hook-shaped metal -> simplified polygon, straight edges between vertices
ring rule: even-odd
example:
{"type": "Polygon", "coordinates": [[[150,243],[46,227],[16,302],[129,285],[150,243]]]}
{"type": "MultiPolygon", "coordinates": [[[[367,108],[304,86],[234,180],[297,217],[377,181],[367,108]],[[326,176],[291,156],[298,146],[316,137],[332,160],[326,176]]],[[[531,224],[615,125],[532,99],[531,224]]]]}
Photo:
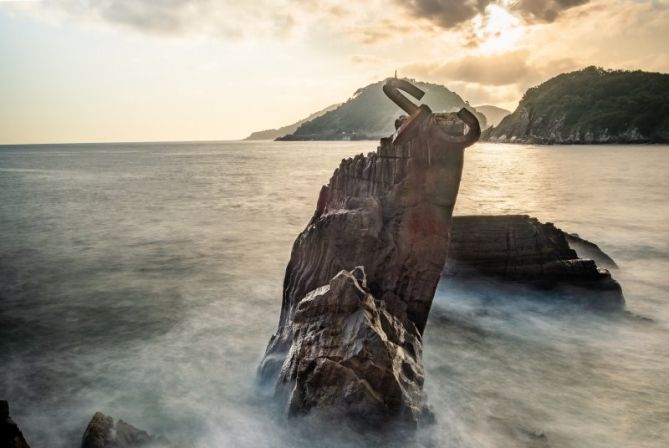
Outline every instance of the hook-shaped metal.
{"type": "Polygon", "coordinates": [[[465,108],[463,108],[456,114],[469,128],[467,133],[461,136],[453,136],[444,134],[444,138],[450,142],[464,145],[465,148],[476,142],[480,138],[481,132],[479,121],[473,113],[465,108]]]}
{"type": "MultiPolygon", "coordinates": [[[[426,105],[417,106],[399,91],[401,90],[420,100],[424,96],[425,92],[419,88],[405,80],[394,78],[388,78],[385,82],[383,88],[384,93],[397,105],[410,115],[396,131],[393,138],[393,143],[398,144],[402,144],[414,137],[419,130],[420,124],[433,113],[430,108],[426,105]]],[[[438,131],[441,139],[451,143],[461,144],[464,147],[468,147],[479,139],[481,132],[479,123],[475,115],[464,107],[456,115],[469,127],[468,132],[464,135],[457,136],[448,134],[442,130],[438,131]]]]}
{"type": "Polygon", "coordinates": [[[405,80],[396,78],[388,78],[383,85],[383,91],[388,97],[404,111],[411,115],[417,111],[419,107],[416,105],[400,92],[401,89],[415,98],[420,100],[424,96],[425,92],[419,88],[405,80]]]}

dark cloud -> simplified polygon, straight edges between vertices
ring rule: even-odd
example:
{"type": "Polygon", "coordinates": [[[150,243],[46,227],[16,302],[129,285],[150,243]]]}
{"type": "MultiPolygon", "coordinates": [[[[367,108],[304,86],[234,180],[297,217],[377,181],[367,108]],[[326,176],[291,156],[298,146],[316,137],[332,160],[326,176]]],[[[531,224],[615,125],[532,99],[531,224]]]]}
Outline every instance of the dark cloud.
{"type": "MultiPolygon", "coordinates": [[[[428,20],[443,28],[450,29],[465,23],[484,11],[487,6],[493,4],[500,4],[500,1],[490,0],[412,0],[408,1],[396,0],[398,4],[403,6],[415,17],[428,20]]],[[[588,3],[591,0],[518,0],[507,8],[521,16],[527,23],[542,22],[553,22],[561,12],[570,8],[588,3]]]]}
{"type": "Polygon", "coordinates": [[[513,9],[519,10],[524,17],[532,21],[552,22],[558,17],[561,12],[567,9],[585,4],[589,2],[589,0],[520,0],[513,9]]]}
{"type": "Polygon", "coordinates": [[[471,19],[483,11],[490,2],[489,0],[411,0],[407,2],[400,0],[397,2],[403,5],[416,17],[427,19],[445,28],[451,28],[456,26],[471,19]]]}

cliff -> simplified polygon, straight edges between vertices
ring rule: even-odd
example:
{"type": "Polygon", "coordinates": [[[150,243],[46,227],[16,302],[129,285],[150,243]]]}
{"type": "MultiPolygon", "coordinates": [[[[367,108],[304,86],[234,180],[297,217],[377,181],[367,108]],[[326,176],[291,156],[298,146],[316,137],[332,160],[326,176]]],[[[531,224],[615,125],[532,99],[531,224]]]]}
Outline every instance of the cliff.
{"type": "MultiPolygon", "coordinates": [[[[378,139],[394,133],[393,122],[402,111],[386,98],[382,90],[383,82],[377,82],[357,90],[353,96],[335,109],[304,123],[293,133],[277,139],[280,140],[353,140],[378,139]]],[[[450,112],[465,107],[475,112],[482,128],[486,126],[485,116],[476,112],[460,96],[441,85],[429,83],[411,81],[417,86],[427,92],[421,101],[427,105],[435,112],[450,112]]]]}
{"type": "Polygon", "coordinates": [[[638,71],[615,71],[592,67],[578,71],[562,74],[528,90],[513,113],[505,118],[496,126],[485,131],[481,139],[496,142],[555,144],[635,143],[669,142],[669,74],[653,73],[638,71]]]}

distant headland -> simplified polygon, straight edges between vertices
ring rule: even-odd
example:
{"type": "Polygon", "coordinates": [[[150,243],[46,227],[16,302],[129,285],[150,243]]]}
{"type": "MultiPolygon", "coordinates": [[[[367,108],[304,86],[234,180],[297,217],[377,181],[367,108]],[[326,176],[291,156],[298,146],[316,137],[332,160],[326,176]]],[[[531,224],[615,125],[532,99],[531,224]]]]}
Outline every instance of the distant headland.
{"type": "MultiPolygon", "coordinates": [[[[592,66],[581,70],[562,74],[526,91],[514,113],[492,105],[472,106],[456,93],[442,85],[411,80],[427,92],[423,100],[434,111],[447,112],[466,107],[476,113],[483,130],[482,141],[509,143],[551,144],[664,143],[669,142],[669,74],[634,71],[608,70],[592,66]]],[[[359,89],[346,102],[323,109],[300,121],[277,129],[255,132],[245,139],[250,140],[274,139],[288,141],[313,140],[354,140],[377,139],[393,132],[392,123],[402,112],[396,106],[385,101],[380,81],[359,89]]]]}
{"type": "Polygon", "coordinates": [[[669,142],[669,74],[635,71],[607,70],[592,66],[582,70],[559,75],[527,91],[514,112],[502,120],[500,124],[484,132],[483,139],[494,142],[550,144],[661,143],[669,142]]]}

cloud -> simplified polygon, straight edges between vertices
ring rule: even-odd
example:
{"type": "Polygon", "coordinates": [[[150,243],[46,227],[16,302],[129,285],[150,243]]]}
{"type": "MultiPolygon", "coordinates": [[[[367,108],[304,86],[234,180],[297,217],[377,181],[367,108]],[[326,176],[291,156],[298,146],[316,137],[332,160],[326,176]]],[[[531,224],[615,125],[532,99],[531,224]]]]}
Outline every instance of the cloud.
{"type": "Polygon", "coordinates": [[[410,64],[402,68],[402,72],[422,79],[458,81],[464,81],[477,84],[498,86],[514,84],[526,79],[534,77],[533,68],[527,65],[528,54],[525,50],[503,54],[483,56],[469,56],[446,62],[421,62],[410,64]]]}
{"type": "Polygon", "coordinates": [[[462,97],[473,103],[497,104],[505,107],[514,108],[517,101],[528,88],[539,84],[560,73],[575,70],[587,65],[570,58],[557,58],[546,60],[532,60],[529,50],[520,50],[501,54],[483,55],[471,55],[447,61],[431,61],[411,63],[402,67],[399,72],[404,76],[440,83],[459,93],[462,97]]]}
{"type": "Polygon", "coordinates": [[[553,22],[565,10],[588,3],[591,0],[521,0],[511,9],[517,10],[529,21],[553,22]]]}
{"type": "Polygon", "coordinates": [[[374,55],[368,54],[356,54],[351,57],[351,62],[354,64],[363,64],[378,65],[387,62],[382,58],[374,55]]]}
{"type": "Polygon", "coordinates": [[[156,0],[147,1],[127,0],[101,0],[91,1],[69,0],[54,0],[49,2],[39,3],[42,9],[49,8],[51,12],[62,13],[80,19],[91,19],[124,27],[143,33],[165,35],[202,34],[215,35],[228,38],[239,38],[247,35],[279,37],[289,34],[296,24],[295,8],[288,7],[294,2],[290,0],[258,0],[251,2],[245,2],[230,0],[156,0]]]}
{"type": "Polygon", "coordinates": [[[414,17],[428,20],[445,29],[457,28],[473,19],[479,15],[483,15],[487,7],[491,5],[498,5],[504,7],[517,14],[527,23],[546,22],[553,22],[565,10],[588,3],[591,0],[520,0],[513,2],[506,0],[438,0],[396,0],[396,2],[404,7],[414,17]]]}
{"type": "Polygon", "coordinates": [[[147,1],[128,0],[53,0],[46,2],[38,2],[35,8],[65,13],[78,19],[91,19],[127,28],[143,33],[163,35],[204,34],[228,38],[259,37],[287,37],[301,25],[337,29],[347,29],[347,37],[369,45],[395,40],[399,37],[421,30],[430,33],[432,27],[437,30],[466,28],[477,16],[485,16],[486,8],[491,5],[501,5],[521,17],[527,22],[554,21],[563,10],[584,4],[591,0],[482,0],[396,0],[392,2],[373,0],[359,4],[337,0],[154,0],[147,1]],[[425,19],[417,24],[415,18],[425,19]]]}
{"type": "Polygon", "coordinates": [[[452,28],[473,18],[484,11],[485,7],[491,2],[488,0],[411,0],[407,2],[400,1],[415,17],[427,19],[439,25],[444,28],[452,28]]]}

